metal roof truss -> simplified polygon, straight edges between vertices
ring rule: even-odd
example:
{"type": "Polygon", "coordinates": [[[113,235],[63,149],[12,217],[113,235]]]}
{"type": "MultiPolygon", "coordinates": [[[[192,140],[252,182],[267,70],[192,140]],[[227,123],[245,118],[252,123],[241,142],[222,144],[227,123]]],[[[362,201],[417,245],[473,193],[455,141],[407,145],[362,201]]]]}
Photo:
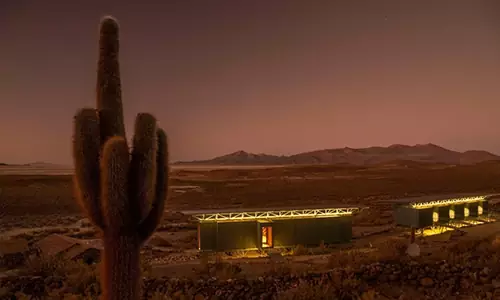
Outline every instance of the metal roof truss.
{"type": "Polygon", "coordinates": [[[481,201],[486,199],[486,196],[477,196],[475,197],[467,197],[461,198],[447,199],[430,201],[426,202],[416,203],[410,203],[410,206],[414,208],[424,208],[436,206],[443,206],[447,205],[458,204],[474,202],[481,201]]]}
{"type": "Polygon", "coordinates": [[[290,210],[271,211],[253,212],[223,213],[198,214],[192,216],[199,221],[241,221],[248,220],[271,219],[282,219],[305,218],[337,217],[351,215],[359,209],[357,208],[337,208],[333,209],[312,209],[290,210]]]}

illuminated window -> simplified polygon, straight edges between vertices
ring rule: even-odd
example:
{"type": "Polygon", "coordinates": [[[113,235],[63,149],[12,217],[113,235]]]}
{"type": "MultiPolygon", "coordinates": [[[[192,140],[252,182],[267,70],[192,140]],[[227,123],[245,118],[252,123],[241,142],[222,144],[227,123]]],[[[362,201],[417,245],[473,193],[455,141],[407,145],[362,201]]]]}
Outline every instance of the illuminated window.
{"type": "Polygon", "coordinates": [[[450,219],[454,219],[455,217],[455,213],[454,209],[450,208],[449,213],[449,217],[450,219]]]}
{"type": "Polygon", "coordinates": [[[268,226],[265,226],[261,227],[262,242],[262,246],[263,248],[272,247],[272,227],[268,226]]]}
{"type": "Polygon", "coordinates": [[[464,209],[464,216],[467,217],[470,215],[469,209],[470,208],[466,207],[464,209]]]}
{"type": "Polygon", "coordinates": [[[439,216],[438,212],[434,211],[436,212],[433,212],[433,222],[438,222],[439,218],[439,216]]]}
{"type": "Polygon", "coordinates": [[[483,208],[481,203],[478,207],[478,215],[482,215],[483,213],[483,208]]]}

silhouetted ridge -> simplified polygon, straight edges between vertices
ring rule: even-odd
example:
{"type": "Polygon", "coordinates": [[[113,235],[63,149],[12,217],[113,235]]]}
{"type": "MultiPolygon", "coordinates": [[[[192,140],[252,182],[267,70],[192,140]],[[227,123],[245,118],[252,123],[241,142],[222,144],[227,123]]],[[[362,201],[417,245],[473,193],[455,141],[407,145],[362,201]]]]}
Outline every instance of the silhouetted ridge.
{"type": "Polygon", "coordinates": [[[206,165],[260,165],[325,164],[375,165],[387,163],[408,162],[435,163],[457,165],[475,164],[487,161],[493,161],[500,160],[500,156],[481,150],[472,150],[463,152],[453,151],[432,143],[412,145],[395,144],[385,147],[376,146],[365,148],[352,148],[348,147],[310,151],[289,156],[282,156],[263,154],[257,154],[251,153],[241,150],[225,155],[206,160],[183,162],[178,162],[175,164],[206,165]]]}

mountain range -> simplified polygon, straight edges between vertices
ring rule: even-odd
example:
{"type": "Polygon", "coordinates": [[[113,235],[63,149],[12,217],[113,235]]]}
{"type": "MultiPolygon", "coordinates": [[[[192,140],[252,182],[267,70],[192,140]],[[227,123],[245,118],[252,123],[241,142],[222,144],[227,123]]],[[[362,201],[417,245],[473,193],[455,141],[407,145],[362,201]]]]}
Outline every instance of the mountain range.
{"type": "Polygon", "coordinates": [[[280,156],[265,154],[256,154],[243,151],[239,151],[207,160],[176,162],[177,165],[288,165],[331,164],[370,165],[381,164],[399,161],[411,161],[427,163],[438,163],[458,165],[467,165],[490,161],[500,160],[500,156],[481,150],[473,150],[462,152],[450,150],[434,144],[428,144],[406,145],[396,144],[386,147],[348,148],[349,147],[332,149],[318,150],[296,154],[288,156],[280,156]]]}

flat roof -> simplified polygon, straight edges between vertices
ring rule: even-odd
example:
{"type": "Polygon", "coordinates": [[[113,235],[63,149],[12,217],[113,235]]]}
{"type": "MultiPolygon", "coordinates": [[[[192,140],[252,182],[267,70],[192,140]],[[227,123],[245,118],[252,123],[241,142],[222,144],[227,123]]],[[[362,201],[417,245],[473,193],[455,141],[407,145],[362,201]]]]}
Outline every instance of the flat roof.
{"type": "Polygon", "coordinates": [[[292,207],[270,208],[237,208],[229,209],[207,210],[187,211],[181,212],[184,214],[189,215],[201,222],[213,222],[236,221],[252,221],[267,220],[290,219],[313,218],[325,218],[347,216],[351,215],[360,209],[361,207],[345,205],[335,207],[335,205],[329,205],[331,206],[317,207],[292,207]]]}
{"type": "Polygon", "coordinates": [[[187,215],[213,214],[241,213],[271,212],[280,211],[310,210],[335,209],[360,209],[366,207],[361,205],[335,204],[329,205],[323,205],[295,206],[269,207],[254,208],[256,207],[243,208],[242,207],[214,209],[210,209],[190,210],[180,211],[182,214],[187,215]]]}
{"type": "Polygon", "coordinates": [[[482,197],[486,199],[492,197],[496,196],[500,196],[500,194],[478,193],[458,193],[454,194],[431,195],[412,197],[388,200],[393,203],[406,204],[414,204],[421,203],[438,201],[443,200],[458,199],[469,198],[482,197]]]}
{"type": "Polygon", "coordinates": [[[459,194],[453,194],[435,195],[419,197],[415,197],[405,198],[397,200],[392,201],[395,205],[409,206],[415,209],[422,209],[432,207],[461,204],[470,203],[481,201],[488,200],[492,198],[500,196],[500,194],[474,193],[461,193],[459,194]]]}

